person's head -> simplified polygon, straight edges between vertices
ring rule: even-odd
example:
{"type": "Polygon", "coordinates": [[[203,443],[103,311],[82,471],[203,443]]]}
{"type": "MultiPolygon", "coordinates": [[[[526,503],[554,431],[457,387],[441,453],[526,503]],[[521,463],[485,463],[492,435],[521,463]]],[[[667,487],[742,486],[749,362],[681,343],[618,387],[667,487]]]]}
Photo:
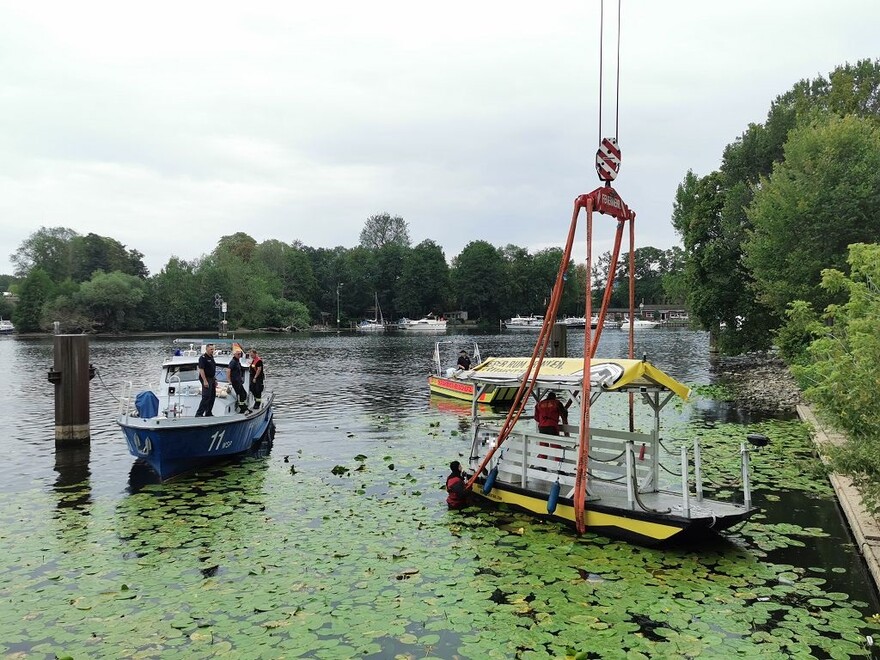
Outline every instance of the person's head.
{"type": "Polygon", "coordinates": [[[257,356],[257,351],[255,348],[251,348],[249,352],[252,359],[255,359],[257,356]]]}
{"type": "Polygon", "coordinates": [[[450,464],[450,471],[454,474],[459,474],[461,471],[461,465],[459,461],[452,461],[450,464]]]}
{"type": "Polygon", "coordinates": [[[236,349],[233,351],[233,355],[237,358],[241,358],[243,354],[241,349],[236,349]]]}
{"type": "Polygon", "coordinates": [[[210,343],[206,345],[206,354],[208,355],[212,355],[214,350],[214,344],[210,343]]]}
{"type": "Polygon", "coordinates": [[[556,395],[555,392],[552,391],[548,393],[546,399],[550,400],[554,400],[556,399],[556,395]]]}

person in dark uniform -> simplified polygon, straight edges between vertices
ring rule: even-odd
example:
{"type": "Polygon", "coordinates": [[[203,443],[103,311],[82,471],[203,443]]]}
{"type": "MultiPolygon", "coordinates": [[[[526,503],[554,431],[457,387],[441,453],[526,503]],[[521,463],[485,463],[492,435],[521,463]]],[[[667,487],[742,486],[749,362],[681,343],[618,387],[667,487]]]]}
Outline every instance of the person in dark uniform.
{"type": "Polygon", "coordinates": [[[254,409],[259,409],[261,406],[261,397],[264,386],[264,368],[262,359],[259,357],[255,348],[250,348],[251,363],[249,367],[250,375],[250,392],[254,397],[254,409]]]}
{"type": "Polygon", "coordinates": [[[213,416],[212,410],[216,396],[216,364],[213,356],[214,348],[214,344],[207,344],[205,348],[205,353],[201,355],[198,361],[198,368],[199,378],[202,386],[201,395],[201,401],[195,415],[197,417],[205,416],[208,417],[213,416]]]}
{"type": "Polygon", "coordinates": [[[458,368],[464,370],[469,370],[471,367],[471,361],[466,351],[465,350],[461,350],[457,363],[458,368]]]}
{"type": "Polygon", "coordinates": [[[240,414],[248,412],[247,403],[247,393],[243,386],[244,376],[244,372],[240,360],[242,354],[241,350],[235,349],[232,357],[229,362],[227,370],[227,379],[231,384],[236,394],[237,400],[237,410],[240,414]]]}
{"type": "Polygon", "coordinates": [[[453,509],[460,509],[465,507],[468,503],[465,476],[461,470],[461,465],[459,461],[451,461],[450,466],[451,472],[446,481],[446,488],[448,493],[447,502],[448,508],[453,509]]]}

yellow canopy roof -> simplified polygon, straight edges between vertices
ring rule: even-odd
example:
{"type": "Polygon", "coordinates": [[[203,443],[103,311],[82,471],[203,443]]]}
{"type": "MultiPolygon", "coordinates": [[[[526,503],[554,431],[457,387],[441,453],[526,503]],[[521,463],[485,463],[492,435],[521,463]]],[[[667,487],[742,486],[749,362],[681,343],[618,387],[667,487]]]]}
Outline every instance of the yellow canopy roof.
{"type": "MultiPolygon", "coordinates": [[[[687,401],[691,390],[647,361],[624,359],[593,359],[590,364],[591,388],[601,388],[608,391],[633,391],[643,387],[670,391],[687,401]]],[[[509,358],[489,357],[467,374],[466,378],[475,382],[516,385],[520,383],[527,368],[530,358],[516,357],[509,358]]],[[[582,358],[547,358],[543,360],[537,380],[539,386],[566,388],[577,387],[582,381],[584,362],[582,358]]]]}

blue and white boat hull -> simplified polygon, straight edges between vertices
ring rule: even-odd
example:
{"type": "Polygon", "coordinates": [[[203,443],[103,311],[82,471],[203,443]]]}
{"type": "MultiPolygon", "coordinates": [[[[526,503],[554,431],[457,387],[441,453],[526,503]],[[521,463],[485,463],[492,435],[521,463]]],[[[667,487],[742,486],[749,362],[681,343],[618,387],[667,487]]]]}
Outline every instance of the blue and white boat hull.
{"type": "Polygon", "coordinates": [[[249,413],[207,417],[167,417],[161,416],[147,419],[126,415],[120,416],[117,420],[124,433],[129,451],[134,456],[143,460],[164,480],[249,450],[262,438],[269,434],[273,416],[271,395],[263,407],[249,413]]]}

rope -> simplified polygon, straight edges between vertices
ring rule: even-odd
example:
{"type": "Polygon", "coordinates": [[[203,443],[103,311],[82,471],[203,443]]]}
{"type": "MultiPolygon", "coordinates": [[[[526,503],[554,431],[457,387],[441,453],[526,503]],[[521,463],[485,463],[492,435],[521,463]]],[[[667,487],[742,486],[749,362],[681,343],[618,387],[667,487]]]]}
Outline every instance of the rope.
{"type": "MultiPolygon", "coordinates": [[[[466,489],[471,489],[478,476],[502,445],[520,418],[533,391],[551,339],[551,335],[564,289],[565,277],[570,259],[577,225],[578,210],[577,205],[573,214],[565,247],[550,300],[536,344],[521,383],[514,398],[514,402],[502,426],[495,444],[486,454],[480,464],[466,484],[466,489]]],[[[590,370],[585,370],[588,378],[590,370]]]]}
{"type": "Polygon", "coordinates": [[[103,380],[102,376],[98,368],[99,367],[95,367],[95,373],[99,378],[100,381],[110,395],[119,403],[119,398],[113,393],[103,380]]]}

